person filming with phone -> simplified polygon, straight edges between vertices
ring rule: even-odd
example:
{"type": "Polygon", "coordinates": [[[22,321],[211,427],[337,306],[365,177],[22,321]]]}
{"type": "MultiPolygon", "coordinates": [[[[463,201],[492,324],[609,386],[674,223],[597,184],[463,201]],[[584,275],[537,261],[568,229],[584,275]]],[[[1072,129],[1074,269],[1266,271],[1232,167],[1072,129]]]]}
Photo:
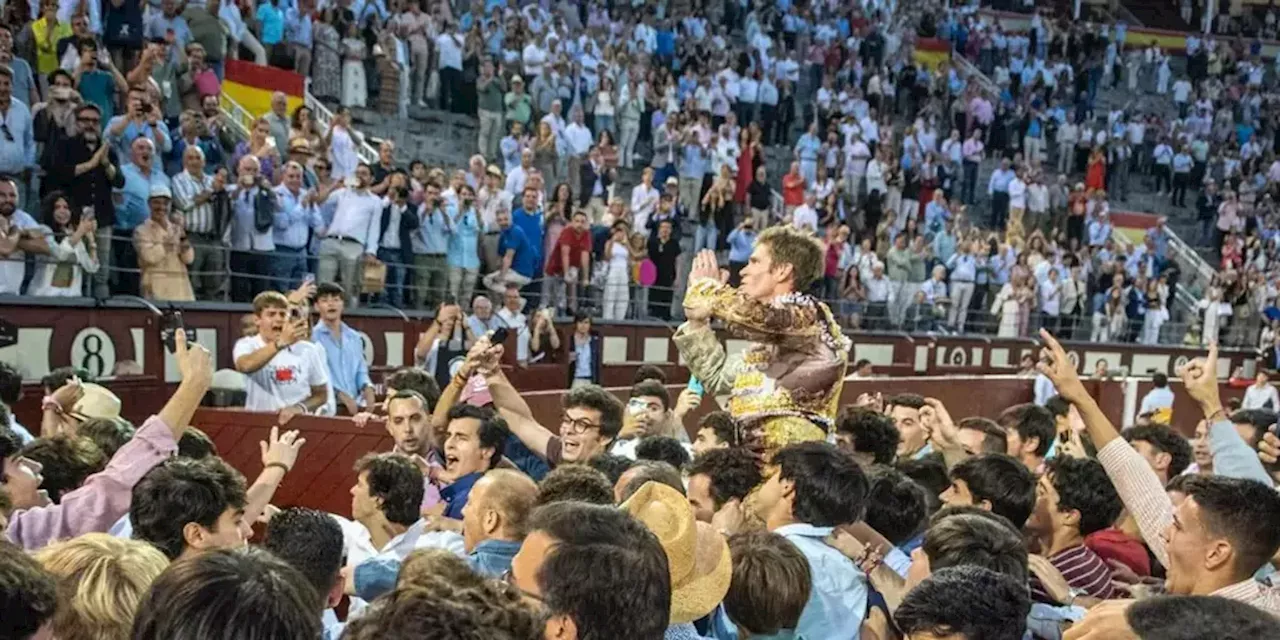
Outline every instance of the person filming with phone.
{"type": "Polygon", "coordinates": [[[312,330],[306,317],[279,292],[267,291],[254,296],[253,307],[258,334],[238,339],[233,350],[235,369],[248,377],[245,410],[279,412],[280,424],[285,424],[297,414],[320,412],[327,409],[330,383],[324,350],[307,339],[312,330]]]}

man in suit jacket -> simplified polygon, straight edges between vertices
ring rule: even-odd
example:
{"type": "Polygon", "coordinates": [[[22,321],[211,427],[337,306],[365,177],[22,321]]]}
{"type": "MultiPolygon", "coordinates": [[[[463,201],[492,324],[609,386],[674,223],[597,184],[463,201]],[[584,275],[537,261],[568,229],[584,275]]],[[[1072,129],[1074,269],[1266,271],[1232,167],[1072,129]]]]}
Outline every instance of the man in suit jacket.
{"type": "Polygon", "coordinates": [[[579,185],[580,205],[588,211],[594,223],[599,223],[605,210],[605,204],[608,199],[610,186],[613,181],[613,171],[604,165],[600,151],[596,146],[589,151],[587,161],[583,163],[580,174],[582,183],[579,185]]]}
{"type": "Polygon", "coordinates": [[[392,202],[383,208],[379,229],[378,259],[385,263],[387,267],[384,293],[377,298],[381,302],[385,302],[395,307],[401,307],[404,303],[404,285],[407,279],[412,282],[412,278],[406,278],[406,272],[411,269],[414,263],[411,236],[419,227],[419,217],[417,206],[408,202],[409,190],[402,173],[399,178],[392,178],[392,183],[388,191],[392,202]]]}

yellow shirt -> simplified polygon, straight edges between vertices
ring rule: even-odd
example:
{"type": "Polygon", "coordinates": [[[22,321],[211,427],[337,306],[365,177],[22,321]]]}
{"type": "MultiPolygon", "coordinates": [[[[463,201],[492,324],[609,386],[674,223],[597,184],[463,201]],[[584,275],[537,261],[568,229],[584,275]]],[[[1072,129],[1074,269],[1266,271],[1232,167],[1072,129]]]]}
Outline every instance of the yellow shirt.
{"type": "Polygon", "coordinates": [[[37,55],[37,73],[44,76],[58,68],[59,62],[56,50],[56,43],[63,38],[71,36],[72,32],[70,24],[65,22],[57,22],[53,27],[51,34],[48,29],[46,18],[41,17],[32,24],[32,32],[35,38],[37,55]]]}

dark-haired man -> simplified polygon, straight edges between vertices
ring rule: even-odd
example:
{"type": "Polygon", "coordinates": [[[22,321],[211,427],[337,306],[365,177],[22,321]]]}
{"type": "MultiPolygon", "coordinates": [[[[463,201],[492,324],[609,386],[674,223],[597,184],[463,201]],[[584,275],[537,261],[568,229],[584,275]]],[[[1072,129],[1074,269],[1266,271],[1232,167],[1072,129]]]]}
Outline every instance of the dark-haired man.
{"type": "Polygon", "coordinates": [[[724,599],[724,612],[729,621],[736,625],[739,638],[792,638],[810,596],[812,577],[808,561],[795,545],[779,534],[766,532],[751,532],[733,536],[728,540],[733,569],[730,587],[724,599]]]}
{"type": "Polygon", "coordinates": [[[1024,584],[1010,576],[977,566],[963,565],[936,571],[910,591],[894,613],[894,619],[898,627],[909,639],[918,640],[946,638],[950,640],[1021,640],[1027,630],[1027,617],[1031,609],[1031,603],[1024,584]]]}
{"type": "Polygon", "coordinates": [[[15,366],[6,362],[0,361],[0,404],[6,405],[10,410],[7,414],[7,426],[19,439],[21,445],[26,445],[33,440],[32,434],[17,421],[16,417],[12,411],[17,405],[22,396],[22,375],[15,366]]]}
{"type": "Polygon", "coordinates": [[[1167,484],[1172,478],[1181,474],[1190,465],[1192,458],[1192,448],[1189,442],[1170,428],[1162,425],[1152,425],[1131,428],[1124,433],[1125,438],[1139,454],[1145,458],[1159,478],[1162,484],[1167,484]]]}
{"type": "Polygon", "coordinates": [[[0,603],[6,615],[0,621],[0,637],[17,640],[52,638],[52,621],[58,606],[57,584],[54,577],[43,568],[33,557],[17,546],[5,541],[0,541],[0,603]]]}
{"type": "Polygon", "coordinates": [[[647,380],[633,385],[627,407],[627,415],[624,421],[625,427],[610,448],[610,453],[636,460],[636,447],[642,437],[658,435],[668,435],[672,430],[672,408],[670,395],[660,382],[647,380]]]}
{"type": "Polygon", "coordinates": [[[661,640],[668,626],[671,603],[671,577],[667,557],[657,537],[630,515],[613,507],[561,501],[536,510],[529,524],[530,532],[511,564],[511,582],[528,597],[540,601],[546,612],[545,637],[566,640],[625,638],[632,640],[661,640]]]}
{"type": "MultiPolygon", "coordinates": [[[[468,563],[475,572],[487,578],[498,578],[510,570],[512,559],[518,551],[527,532],[528,521],[538,495],[538,486],[526,475],[506,469],[495,469],[485,474],[473,486],[462,516],[462,532],[452,536],[459,539],[467,554],[468,563]]],[[[371,601],[395,588],[403,559],[393,556],[380,556],[361,563],[352,569],[353,595],[371,601]]],[[[441,540],[450,536],[435,536],[441,540]]],[[[460,541],[455,539],[451,544],[455,545],[460,541]]]]}
{"type": "MultiPolygon", "coordinates": [[[[1080,381],[1064,350],[1051,335],[1041,332],[1047,344],[1042,370],[1052,378],[1063,396],[1079,409],[1089,434],[1098,448],[1098,461],[1104,466],[1125,507],[1134,517],[1151,552],[1167,571],[1165,589],[1170,594],[1217,595],[1247,603],[1274,615],[1280,612],[1280,592],[1254,580],[1254,574],[1270,560],[1280,546],[1280,497],[1267,483],[1220,476],[1199,476],[1182,484],[1186,498],[1176,507],[1146,460],[1123,440],[1080,381]]],[[[1248,449],[1222,409],[1217,377],[1217,348],[1211,345],[1207,358],[1193,360],[1183,371],[1184,387],[1204,412],[1214,449],[1233,447],[1248,449]]],[[[1251,462],[1262,475],[1265,471],[1255,455],[1251,462]]]]}
{"type": "Polygon", "coordinates": [[[791,442],[825,439],[835,420],[839,394],[843,384],[850,345],[825,304],[804,294],[823,274],[822,248],[810,237],[785,225],[764,230],[757,239],[748,263],[740,272],[742,284],[735,289],[723,283],[714,251],[702,251],[694,258],[683,302],[687,319],[673,338],[691,373],[701,381],[707,393],[717,395],[732,392],[729,411],[745,430],[763,436],[750,438],[766,457],[791,442]],[[708,323],[712,315],[726,321],[736,329],[748,332],[755,341],[741,356],[730,358],[708,323]],[[801,348],[793,343],[797,335],[813,336],[801,348]],[[769,366],[784,361],[786,366],[769,366]]]}
{"type": "Polygon", "coordinates": [[[217,457],[195,460],[183,458],[172,458],[148,473],[134,488],[129,516],[133,538],[151,543],[172,560],[197,555],[205,551],[243,546],[252,533],[244,517],[246,512],[246,490],[244,476],[217,457]]]}
{"type": "Polygon", "coordinates": [[[833,445],[819,442],[808,442],[790,445],[777,451],[771,460],[775,470],[752,500],[755,513],[769,530],[782,535],[796,545],[808,560],[813,576],[812,593],[796,630],[798,635],[805,638],[846,639],[856,638],[866,609],[867,588],[865,575],[854,563],[824,541],[837,526],[855,523],[863,516],[868,489],[868,481],[863,471],[853,459],[833,445]]]}
{"type": "MultiPolygon", "coordinates": [[[[0,438],[0,489],[9,496],[16,510],[9,515],[5,536],[27,550],[36,550],[56,540],[75,537],[85,533],[107,530],[130,510],[132,489],[147,472],[168,459],[177,448],[177,444],[208,389],[212,375],[211,354],[199,345],[187,346],[185,335],[179,333],[174,356],[181,376],[178,388],[158,414],[147,420],[131,440],[117,451],[104,471],[88,478],[81,487],[64,495],[60,504],[51,506],[40,490],[40,466],[21,457],[16,437],[0,438]]],[[[67,394],[61,389],[45,400],[46,410],[63,415],[73,408],[73,402],[62,400],[67,394]]],[[[65,388],[72,391],[78,383],[69,383],[65,388]]]]}
{"type": "Polygon", "coordinates": [[[919,395],[911,393],[903,393],[885,398],[884,413],[892,419],[900,435],[897,447],[897,458],[902,459],[912,458],[917,459],[930,455],[935,450],[929,440],[929,432],[924,427],[921,417],[921,411],[926,405],[925,399],[919,395]]]}
{"type": "MultiPolygon", "coordinates": [[[[275,514],[268,524],[263,547],[298,570],[314,588],[318,597],[315,602],[315,613],[320,616],[339,603],[343,595],[343,583],[340,578],[344,549],[343,533],[341,527],[327,513],[303,507],[289,507],[275,514]]],[[[335,640],[341,635],[342,625],[335,620],[325,620],[325,640],[335,640]]]]}
{"type": "Polygon", "coordinates": [[[1056,436],[1056,428],[1053,415],[1044,407],[1029,403],[1010,407],[999,415],[996,422],[1005,429],[1007,438],[1007,454],[1021,461],[1032,473],[1039,473],[1056,436]]]}
{"type": "Polygon", "coordinates": [[[721,510],[730,501],[741,501],[761,482],[762,476],[757,458],[750,452],[741,448],[726,448],[707,451],[694,459],[688,470],[687,494],[698,520],[710,523],[715,513],[721,510]]]}
{"type": "MultiPolygon", "coordinates": [[[[1038,480],[1036,507],[1026,524],[1027,531],[1038,539],[1041,553],[1063,576],[1072,590],[1072,596],[1085,595],[1099,599],[1108,599],[1114,596],[1111,568],[1094,551],[1084,544],[1085,537],[1110,526],[1120,514],[1122,505],[1102,466],[1096,460],[1062,456],[1049,461],[1046,472],[1038,480]]],[[[1053,601],[1039,580],[1032,580],[1032,594],[1040,603],[1053,601]]]]}
{"type": "Polygon", "coordinates": [[[579,385],[565,394],[558,435],[531,418],[532,413],[527,404],[498,367],[486,369],[491,371],[488,380],[494,403],[506,420],[511,432],[533,452],[553,467],[565,462],[585,462],[598,455],[605,454],[622,429],[623,415],[623,404],[611,393],[594,384],[579,385]]]}
{"type": "Polygon", "coordinates": [[[835,442],[840,448],[853,456],[860,464],[867,465],[875,464],[886,465],[893,463],[899,444],[899,432],[892,419],[884,414],[868,408],[849,405],[843,408],[838,415],[835,426],[835,442]]]}
{"type": "Polygon", "coordinates": [[[1001,453],[989,453],[970,458],[953,467],[949,473],[951,486],[939,496],[946,505],[961,506],[974,506],[993,512],[1006,518],[1018,528],[1023,526],[1032,513],[1036,503],[1036,478],[1027,468],[1014,458],[1001,453]]]}
{"type": "Polygon", "coordinates": [[[318,595],[305,576],[288,563],[255,546],[210,552],[172,565],[157,578],[139,605],[132,636],[135,640],[169,640],[175,638],[210,638],[214,637],[257,638],[279,640],[313,640],[322,636],[322,625],[314,610],[318,595]]]}
{"type": "Polygon", "coordinates": [[[1275,619],[1266,612],[1237,601],[1218,596],[1159,596],[1137,601],[1119,601],[1101,604],[1090,611],[1082,621],[1068,630],[1064,636],[1065,640],[1105,640],[1111,638],[1131,638],[1137,640],[1166,640],[1172,638],[1248,638],[1254,640],[1280,640],[1280,629],[1276,628],[1275,619]]]}
{"type": "Polygon", "coordinates": [[[495,467],[501,459],[503,447],[507,432],[505,421],[493,413],[469,404],[458,404],[451,408],[448,415],[447,437],[443,448],[445,465],[441,480],[446,483],[440,490],[445,506],[443,516],[460,521],[472,488],[485,473],[495,467]]]}
{"type": "Polygon", "coordinates": [[[368,364],[364,356],[364,345],[361,335],[343,321],[346,295],[342,287],[332,282],[323,282],[316,287],[315,306],[321,320],[311,328],[311,340],[324,349],[330,379],[338,404],[346,409],[347,413],[354,416],[362,408],[372,407],[376,401],[375,389],[369,375],[368,364]]]}
{"type": "MultiPolygon", "coordinates": [[[[923,529],[926,523],[928,501],[924,488],[904,474],[890,467],[880,467],[870,472],[866,515],[864,519],[867,525],[887,539],[891,544],[900,549],[907,546],[923,529]]],[[[908,560],[904,554],[899,561],[908,560]]],[[[907,563],[903,562],[904,569],[907,563]]]]}
{"type": "Polygon", "coordinates": [[[727,411],[712,411],[703,416],[699,421],[695,439],[692,445],[693,454],[697,456],[712,450],[741,446],[741,435],[736,422],[727,411]]]}
{"type": "MultiPolygon", "coordinates": [[[[425,522],[420,519],[420,506],[423,502],[424,482],[422,470],[407,456],[397,453],[366,454],[356,462],[357,482],[352,488],[352,520],[333,515],[343,530],[348,568],[354,568],[371,559],[381,560],[388,559],[400,562],[417,547],[430,546],[445,548],[461,556],[465,554],[458,536],[450,532],[425,532],[425,522]]],[[[367,602],[354,596],[349,611],[349,616],[364,608],[367,602]]],[[[355,586],[349,570],[345,589],[352,595],[355,586]]]]}

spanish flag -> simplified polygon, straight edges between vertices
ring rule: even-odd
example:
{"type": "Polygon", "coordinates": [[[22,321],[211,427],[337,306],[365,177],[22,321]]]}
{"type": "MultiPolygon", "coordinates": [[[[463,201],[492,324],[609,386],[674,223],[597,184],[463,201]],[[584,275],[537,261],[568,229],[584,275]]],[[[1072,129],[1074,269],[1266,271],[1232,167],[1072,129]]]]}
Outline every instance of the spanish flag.
{"type": "Polygon", "coordinates": [[[948,61],[950,57],[951,47],[949,42],[935,38],[917,38],[913,52],[913,59],[918,66],[930,69],[937,69],[940,63],[948,61]]]}
{"type": "Polygon", "coordinates": [[[225,77],[222,87],[223,94],[237,103],[253,116],[257,117],[270,112],[271,95],[278,90],[287,96],[289,114],[305,102],[305,78],[297,73],[275,67],[259,65],[242,60],[225,60],[225,77]]]}

